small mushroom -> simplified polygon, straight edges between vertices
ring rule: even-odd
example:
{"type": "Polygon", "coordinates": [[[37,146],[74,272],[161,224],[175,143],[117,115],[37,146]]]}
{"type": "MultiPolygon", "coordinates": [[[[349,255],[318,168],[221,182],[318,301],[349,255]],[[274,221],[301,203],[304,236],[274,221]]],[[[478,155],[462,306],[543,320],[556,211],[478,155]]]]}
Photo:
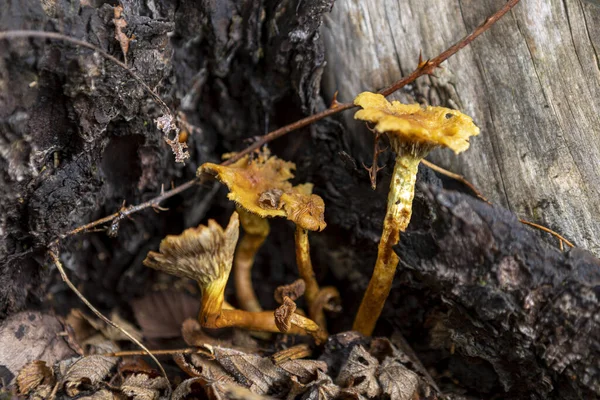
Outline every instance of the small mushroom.
{"type": "Polygon", "coordinates": [[[399,233],[404,231],[410,222],[416,177],[419,163],[432,150],[438,147],[448,147],[457,154],[469,148],[469,138],[479,134],[479,130],[470,117],[458,111],[442,107],[422,106],[418,104],[405,105],[395,101],[389,103],[383,95],[365,92],[355,97],[354,104],[363,108],[355,113],[355,118],[373,123],[375,131],[386,134],[396,155],[396,159],[389,191],[387,209],[382,233],[378,249],[378,255],[373,274],[355,320],[353,329],[367,336],[371,334],[380,315],[384,304],[389,294],[399,259],[392,249],[399,239],[399,233]]]}
{"type": "MultiPolygon", "coordinates": [[[[230,309],[224,305],[224,293],[231,269],[236,245],[239,234],[239,219],[238,214],[234,212],[225,231],[215,220],[209,220],[208,226],[201,225],[196,228],[187,229],[179,236],[170,235],[161,241],[160,252],[150,252],[143,262],[145,266],[174,275],[195,280],[199,283],[202,291],[202,299],[199,319],[201,326],[210,328],[238,327],[258,331],[273,332],[280,333],[273,311],[251,312],[243,310],[230,309]]],[[[324,332],[318,328],[315,322],[296,314],[290,320],[291,326],[287,333],[296,334],[310,334],[320,343],[324,338],[324,332]]]]}
{"type": "MultiPolygon", "coordinates": [[[[228,166],[207,163],[198,168],[198,175],[209,173],[214,175],[229,188],[228,198],[247,211],[263,218],[276,217],[284,217],[296,224],[296,257],[300,276],[306,283],[305,297],[310,310],[320,291],[311,262],[308,238],[308,231],[320,231],[326,227],[324,220],[324,201],[312,192],[313,185],[309,183],[294,186],[288,181],[294,176],[292,172],[296,165],[270,155],[268,150],[264,150],[252,158],[247,156],[228,166]]],[[[250,292],[256,300],[250,280],[250,272],[244,269],[248,264],[246,251],[246,258],[242,259],[239,283],[242,288],[241,294],[246,297],[250,292]]],[[[310,315],[323,328],[325,321],[323,310],[315,310],[315,315],[310,315]]],[[[238,274],[237,269],[234,274],[238,274]]]]}

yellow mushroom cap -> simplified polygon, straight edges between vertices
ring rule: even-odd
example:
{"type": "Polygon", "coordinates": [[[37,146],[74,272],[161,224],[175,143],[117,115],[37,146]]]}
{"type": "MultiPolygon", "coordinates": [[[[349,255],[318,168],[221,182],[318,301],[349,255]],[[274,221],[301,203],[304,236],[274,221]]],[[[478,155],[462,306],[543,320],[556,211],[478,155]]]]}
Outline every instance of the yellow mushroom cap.
{"type": "Polygon", "coordinates": [[[382,95],[369,92],[364,92],[355,97],[354,104],[363,108],[355,113],[354,118],[374,123],[376,132],[387,133],[394,150],[398,152],[400,148],[410,148],[414,146],[421,146],[427,151],[437,146],[448,147],[457,154],[469,148],[469,137],[478,135],[480,131],[470,117],[456,110],[443,107],[423,106],[416,104],[403,104],[397,101],[390,102],[382,95]]]}
{"type": "Polygon", "coordinates": [[[231,217],[228,225],[225,230],[214,220],[208,220],[208,226],[200,225],[195,228],[189,228],[179,235],[170,235],[161,241],[160,252],[150,252],[143,262],[145,266],[177,276],[197,280],[202,287],[206,287],[217,281],[221,283],[217,286],[225,286],[232,266],[236,246],[239,234],[239,221],[238,214],[234,212],[231,217]]]}
{"type": "Polygon", "coordinates": [[[211,163],[204,163],[198,170],[198,175],[205,173],[212,173],[229,188],[228,198],[248,211],[261,217],[285,217],[304,229],[315,231],[324,229],[326,225],[324,218],[324,202],[320,197],[312,193],[313,184],[308,183],[294,186],[288,181],[294,177],[292,170],[296,168],[294,163],[282,160],[264,151],[252,159],[247,155],[233,164],[225,166],[211,163]]]}

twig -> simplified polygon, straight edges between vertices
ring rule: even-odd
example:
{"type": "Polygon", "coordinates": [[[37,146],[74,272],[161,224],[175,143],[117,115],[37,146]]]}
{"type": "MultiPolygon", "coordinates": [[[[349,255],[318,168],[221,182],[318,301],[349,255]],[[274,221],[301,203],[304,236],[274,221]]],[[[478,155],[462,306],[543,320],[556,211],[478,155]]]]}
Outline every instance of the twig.
{"type": "Polygon", "coordinates": [[[97,226],[110,222],[113,229],[125,218],[136,212],[140,211],[149,207],[158,207],[161,202],[194,186],[200,181],[196,178],[191,180],[171,190],[164,192],[164,191],[158,196],[143,203],[123,208],[119,211],[110,215],[84,225],[76,228],[59,236],[60,237],[49,244],[52,245],[57,244],[59,240],[61,240],[84,231],[87,231],[97,226]]]}
{"type": "Polygon", "coordinates": [[[386,97],[423,75],[430,74],[443,62],[471,43],[476,38],[486,31],[509,11],[518,4],[520,0],[508,0],[505,5],[489,17],[469,34],[433,59],[419,62],[418,67],[409,75],[401,79],[390,86],[378,92],[386,97]]]}
{"type": "Polygon", "coordinates": [[[556,232],[548,228],[538,224],[524,220],[525,219],[519,219],[520,222],[548,233],[554,236],[559,239],[559,241],[561,244],[561,251],[562,249],[562,244],[563,242],[570,247],[574,249],[575,245],[565,238],[556,232]]]}
{"type": "Polygon", "coordinates": [[[437,172],[450,178],[456,180],[460,182],[469,188],[478,198],[487,203],[491,205],[492,203],[472,184],[463,176],[459,174],[454,173],[436,165],[424,159],[423,158],[422,164],[437,172]]]}
{"type": "Polygon", "coordinates": [[[114,352],[101,354],[102,356],[111,357],[143,356],[150,354],[156,356],[166,355],[183,354],[209,354],[204,350],[196,348],[185,348],[183,349],[155,350],[149,351],[139,351],[135,350],[114,352]]]}
{"type": "MultiPolygon", "coordinates": [[[[435,171],[452,179],[454,179],[460,182],[466,186],[477,195],[480,199],[488,204],[493,205],[487,198],[482,195],[480,191],[463,176],[449,171],[434,164],[426,160],[422,160],[422,163],[435,171]]],[[[559,243],[561,251],[563,250],[563,242],[573,249],[575,245],[565,238],[556,232],[548,228],[543,226],[523,219],[519,219],[520,222],[524,224],[538,229],[548,233],[554,236],[559,239],[559,243]]]]}
{"type": "Polygon", "coordinates": [[[377,132],[369,127],[367,128],[375,134],[373,148],[373,156],[372,163],[371,167],[367,167],[363,162],[363,166],[369,173],[370,180],[372,189],[375,190],[377,185],[377,173],[381,170],[385,168],[385,165],[381,167],[378,166],[378,158],[379,154],[383,153],[386,149],[381,150],[379,147],[379,141],[382,135],[382,133],[377,132]]]}
{"type": "Polygon", "coordinates": [[[10,30],[8,31],[0,31],[0,40],[4,39],[25,38],[32,38],[32,37],[64,41],[83,47],[85,47],[94,51],[104,58],[114,63],[126,71],[133,79],[137,81],[161,108],[165,114],[169,115],[172,119],[176,118],[164,101],[136,74],[124,63],[91,43],[66,35],[54,32],[27,30],[10,30]]]}
{"type": "Polygon", "coordinates": [[[128,337],[133,342],[145,351],[146,354],[149,355],[158,366],[167,381],[169,381],[166,372],[158,360],[143,344],[124,329],[106,317],[95,308],[74,285],[69,279],[56,253],[52,250],[48,250],[48,252],[60,274],[62,279],[67,285],[80,299],[95,315],[109,325],[117,329],[128,337]]]}
{"type": "MultiPolygon", "coordinates": [[[[520,0],[509,0],[506,4],[466,36],[436,57],[432,59],[419,63],[416,69],[409,75],[399,80],[388,87],[379,91],[380,94],[387,96],[407,85],[423,75],[430,74],[443,62],[455,54],[460,50],[472,42],[476,38],[486,31],[496,22],[517,4],[520,0]]],[[[271,132],[263,136],[250,146],[244,149],[226,161],[223,165],[228,165],[251,153],[271,141],[287,134],[293,131],[304,127],[325,118],[349,109],[355,108],[354,104],[350,103],[338,103],[336,95],[335,100],[329,108],[323,111],[305,118],[271,132]]]]}
{"type": "Polygon", "coordinates": [[[271,356],[271,360],[277,365],[287,361],[305,358],[311,356],[313,352],[312,348],[307,344],[299,344],[277,352],[271,356]]]}

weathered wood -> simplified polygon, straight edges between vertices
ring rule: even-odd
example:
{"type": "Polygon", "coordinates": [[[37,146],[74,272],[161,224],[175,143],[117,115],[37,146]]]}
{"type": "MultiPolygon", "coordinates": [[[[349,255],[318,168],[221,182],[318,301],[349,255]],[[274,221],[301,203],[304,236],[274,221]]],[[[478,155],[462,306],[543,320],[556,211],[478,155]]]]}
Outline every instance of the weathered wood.
{"type": "MultiPolygon", "coordinates": [[[[545,225],[563,234],[580,246],[600,255],[600,202],[600,76],[598,53],[600,46],[600,6],[578,0],[522,0],[519,5],[482,36],[443,65],[434,76],[423,78],[395,98],[457,108],[471,115],[481,128],[482,134],[473,140],[471,150],[457,157],[447,151],[436,151],[430,159],[443,167],[464,174],[494,202],[508,208],[520,217],[545,225]]],[[[379,89],[409,73],[416,67],[420,50],[424,58],[435,56],[468,33],[503,4],[502,0],[396,0],[338,1],[327,19],[323,32],[327,49],[328,65],[324,75],[326,96],[330,96],[338,89],[340,100],[349,101],[360,91],[379,89]]],[[[366,146],[358,146],[357,157],[369,163],[371,150],[366,146]]],[[[366,144],[368,132],[361,132],[353,138],[355,144],[366,144]]],[[[352,113],[347,113],[346,122],[351,125],[352,113]]]]}

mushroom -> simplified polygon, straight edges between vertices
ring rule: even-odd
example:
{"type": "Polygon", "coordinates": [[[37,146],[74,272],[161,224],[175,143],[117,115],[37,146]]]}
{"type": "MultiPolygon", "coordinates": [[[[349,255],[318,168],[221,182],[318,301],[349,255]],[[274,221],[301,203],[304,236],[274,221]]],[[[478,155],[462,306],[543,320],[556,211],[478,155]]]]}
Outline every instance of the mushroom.
{"type": "MultiPolygon", "coordinates": [[[[324,202],[320,197],[312,193],[313,184],[307,183],[294,186],[288,181],[293,177],[294,163],[285,161],[273,156],[265,149],[253,158],[246,156],[228,166],[206,163],[199,168],[197,174],[210,173],[214,175],[229,188],[228,198],[247,211],[262,218],[275,217],[285,217],[296,224],[295,242],[296,246],[296,258],[300,276],[305,281],[306,287],[305,295],[309,310],[319,296],[320,290],[311,264],[308,237],[308,231],[320,231],[326,227],[324,220],[324,202]]],[[[241,270],[233,273],[240,276],[236,290],[242,285],[242,295],[247,296],[249,292],[256,299],[250,280],[250,271],[243,272],[248,260],[247,253],[242,262],[236,262],[236,268],[241,265],[241,270]]],[[[324,327],[325,318],[321,307],[311,316],[320,326],[324,327]]],[[[238,297],[241,305],[243,300],[238,297]]]]}
{"type": "MultiPolygon", "coordinates": [[[[196,228],[189,228],[179,235],[170,235],[161,241],[159,253],[150,251],[143,263],[148,267],[174,275],[195,280],[199,283],[202,291],[202,299],[199,319],[201,326],[210,328],[238,327],[258,331],[281,333],[277,325],[274,311],[251,312],[224,307],[224,293],[231,269],[236,245],[239,234],[239,216],[234,212],[225,231],[215,220],[209,220],[208,226],[201,225],[196,228]]],[[[285,333],[298,334],[310,334],[320,343],[326,336],[316,323],[300,315],[296,314],[290,317],[290,329],[285,333]]]]}
{"type": "Polygon", "coordinates": [[[372,277],[364,296],[354,322],[353,329],[365,335],[371,335],[389,294],[399,259],[392,249],[399,239],[399,233],[404,231],[410,222],[416,177],[419,163],[432,150],[438,147],[448,147],[457,154],[469,148],[469,138],[479,134],[479,129],[468,116],[458,111],[442,107],[422,106],[418,104],[405,105],[397,101],[388,102],[383,95],[364,92],[355,97],[354,104],[363,108],[353,117],[375,124],[375,131],[386,134],[392,147],[396,154],[396,159],[391,181],[383,230],[378,248],[378,254],[372,277]]]}

